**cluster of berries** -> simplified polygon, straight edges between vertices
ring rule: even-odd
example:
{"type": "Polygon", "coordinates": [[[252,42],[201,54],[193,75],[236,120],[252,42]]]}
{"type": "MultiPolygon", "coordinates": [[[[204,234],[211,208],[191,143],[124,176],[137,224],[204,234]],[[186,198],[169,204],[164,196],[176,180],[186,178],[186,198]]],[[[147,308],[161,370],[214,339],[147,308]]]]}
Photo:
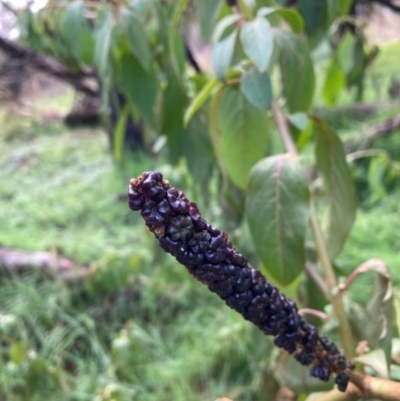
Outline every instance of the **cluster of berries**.
{"type": "Polygon", "coordinates": [[[164,180],[160,172],[145,172],[139,177],[130,181],[128,197],[129,207],[136,211],[140,210],[146,225],[156,236],[163,250],[173,255],[195,277],[224,300],[228,306],[240,313],[245,319],[251,321],[266,334],[274,336],[274,343],[294,356],[303,365],[311,365],[310,374],[325,381],[329,380],[331,373],[336,374],[335,381],[340,391],[345,391],[349,380],[348,372],[353,366],[351,362],[347,362],[334,343],[321,335],[315,327],[307,323],[299,313],[295,302],[287,298],[268,282],[261,272],[251,267],[246,258],[235,250],[226,233],[215,228],[202,218],[196,204],[188,200],[183,192],[170,186],[168,181],[164,180]]]}

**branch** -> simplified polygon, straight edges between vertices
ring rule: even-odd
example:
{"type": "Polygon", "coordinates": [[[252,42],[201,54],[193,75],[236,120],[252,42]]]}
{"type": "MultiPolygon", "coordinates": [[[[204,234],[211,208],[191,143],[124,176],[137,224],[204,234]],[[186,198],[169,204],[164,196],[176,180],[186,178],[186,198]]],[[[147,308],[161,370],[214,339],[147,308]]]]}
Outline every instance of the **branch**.
{"type": "Polygon", "coordinates": [[[392,3],[390,0],[373,0],[372,2],[378,3],[379,4],[392,10],[396,12],[400,12],[400,6],[392,3]]]}
{"type": "Polygon", "coordinates": [[[74,281],[78,279],[86,277],[88,272],[87,268],[80,268],[73,260],[63,257],[61,257],[54,252],[31,252],[23,251],[7,248],[0,248],[0,265],[6,270],[11,273],[15,271],[17,272],[21,272],[27,269],[28,267],[43,271],[53,276],[59,276],[66,281],[74,281]]]}
{"type": "Polygon", "coordinates": [[[33,68],[41,72],[47,73],[72,85],[75,89],[92,97],[96,97],[100,94],[98,89],[94,89],[87,85],[84,81],[90,78],[94,78],[94,74],[81,72],[76,73],[72,73],[66,69],[67,68],[53,58],[41,55],[25,48],[17,43],[0,36],[0,49],[12,59],[18,59],[27,63],[33,68]]]}
{"type": "Polygon", "coordinates": [[[362,143],[358,149],[360,150],[364,150],[369,148],[374,140],[379,137],[385,136],[391,133],[395,130],[400,127],[400,114],[399,114],[381,123],[369,128],[366,133],[364,139],[362,143]]]}
{"type": "Polygon", "coordinates": [[[350,373],[350,382],[345,393],[342,393],[336,389],[325,393],[314,398],[313,401],[356,401],[361,397],[368,399],[377,399],[383,401],[399,401],[400,397],[400,383],[382,379],[354,372],[350,373]]]}

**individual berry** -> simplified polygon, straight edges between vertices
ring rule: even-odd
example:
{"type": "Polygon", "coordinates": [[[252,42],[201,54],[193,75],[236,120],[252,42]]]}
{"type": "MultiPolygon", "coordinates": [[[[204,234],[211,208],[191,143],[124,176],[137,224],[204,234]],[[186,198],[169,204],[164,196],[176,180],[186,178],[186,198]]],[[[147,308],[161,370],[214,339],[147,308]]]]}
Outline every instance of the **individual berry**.
{"type": "Polygon", "coordinates": [[[265,284],[266,280],[265,279],[262,275],[260,271],[256,269],[251,269],[251,275],[253,286],[259,284],[265,284]]]}
{"type": "Polygon", "coordinates": [[[262,327],[262,329],[266,334],[275,336],[276,335],[278,334],[280,329],[280,325],[279,322],[274,322],[269,320],[269,321],[265,323],[262,327]]]}
{"type": "Polygon", "coordinates": [[[143,188],[143,192],[147,198],[151,199],[155,201],[159,201],[165,197],[165,193],[166,193],[165,189],[161,186],[157,185],[151,185],[146,191],[144,186],[141,188],[143,188]]]}
{"type": "Polygon", "coordinates": [[[247,259],[242,255],[231,248],[232,249],[228,249],[227,258],[227,260],[231,263],[235,264],[239,266],[246,266],[248,263],[247,259]]]}
{"type": "Polygon", "coordinates": [[[165,236],[159,239],[159,243],[162,249],[167,252],[172,254],[173,256],[180,255],[184,255],[186,251],[186,244],[181,241],[176,241],[169,237],[169,236],[165,236]]]}
{"type": "Polygon", "coordinates": [[[202,231],[199,233],[194,233],[193,237],[189,240],[188,244],[192,251],[196,253],[201,252],[205,252],[209,245],[210,240],[211,236],[207,231],[202,231]]]}
{"type": "Polygon", "coordinates": [[[273,287],[271,292],[269,295],[270,301],[269,305],[268,310],[271,314],[276,314],[282,311],[282,305],[278,290],[274,287],[273,287]]]}
{"type": "Polygon", "coordinates": [[[328,381],[330,377],[330,373],[329,370],[319,365],[315,365],[311,367],[310,371],[310,375],[320,379],[324,381],[328,381]]]}
{"type": "Polygon", "coordinates": [[[144,198],[142,194],[138,191],[134,189],[133,189],[132,185],[129,185],[128,192],[128,200],[129,208],[135,211],[141,210],[144,202],[144,198]]]}
{"type": "Polygon", "coordinates": [[[200,220],[201,216],[198,209],[197,204],[193,202],[190,202],[189,205],[189,210],[188,212],[193,221],[197,221],[200,220]]]}
{"type": "Polygon", "coordinates": [[[147,225],[157,225],[165,223],[166,219],[170,214],[170,208],[168,203],[165,199],[158,203],[152,200],[145,200],[141,214],[145,221],[147,225]]]}
{"type": "Polygon", "coordinates": [[[337,384],[339,391],[345,392],[346,391],[349,380],[349,376],[347,373],[343,372],[342,372],[336,375],[335,382],[337,384]]]}
{"type": "Polygon", "coordinates": [[[247,290],[251,287],[252,283],[252,282],[251,278],[244,278],[241,276],[240,276],[237,281],[234,287],[236,291],[242,292],[247,290]]]}
{"type": "Polygon", "coordinates": [[[250,291],[244,291],[246,292],[239,293],[235,293],[230,297],[228,298],[227,303],[229,300],[229,306],[230,306],[234,309],[241,309],[241,308],[246,306],[250,303],[252,299],[252,295],[250,291]]]}
{"type": "Polygon", "coordinates": [[[347,368],[346,357],[345,359],[344,355],[339,355],[337,358],[337,365],[340,370],[345,370],[347,368]]]}
{"type": "Polygon", "coordinates": [[[147,180],[145,179],[152,180],[157,183],[161,183],[163,179],[163,176],[161,172],[157,171],[148,171],[150,172],[146,172],[142,175],[143,181],[147,180]]]}
{"type": "Polygon", "coordinates": [[[216,237],[211,237],[209,246],[207,250],[205,251],[205,255],[206,259],[213,263],[222,262],[225,258],[227,253],[226,244],[227,242],[225,237],[220,234],[216,237]]]}
{"type": "Polygon", "coordinates": [[[187,214],[189,210],[189,202],[182,191],[180,191],[174,188],[170,188],[167,192],[167,199],[170,205],[172,210],[175,212],[183,214],[187,214]]]}
{"type": "Polygon", "coordinates": [[[224,269],[227,275],[229,276],[238,277],[240,274],[240,270],[241,270],[239,266],[232,264],[224,264],[224,269]]]}
{"type": "Polygon", "coordinates": [[[304,347],[307,352],[312,352],[315,348],[318,342],[318,332],[316,328],[315,327],[311,327],[311,329],[305,334],[303,338],[302,343],[304,347]]]}
{"type": "Polygon", "coordinates": [[[193,267],[197,267],[202,265],[204,262],[204,254],[200,253],[196,253],[189,251],[187,251],[183,257],[179,259],[177,256],[178,261],[183,264],[188,264],[193,267]],[[185,263],[183,263],[183,260],[185,260],[185,263]]]}
{"type": "MultiPolygon", "coordinates": [[[[191,235],[193,231],[193,225],[192,221],[190,217],[186,215],[179,215],[174,217],[169,220],[169,225],[167,231],[170,235],[173,240],[179,240],[185,241],[187,237],[191,235]]],[[[165,200],[162,202],[166,202],[165,200]]]]}
{"type": "Polygon", "coordinates": [[[314,359],[316,359],[316,354],[312,352],[309,353],[305,352],[301,352],[294,355],[295,359],[303,365],[307,366],[311,364],[314,359]]]}
{"type": "Polygon", "coordinates": [[[218,264],[207,263],[203,263],[202,265],[197,268],[195,272],[196,276],[197,277],[204,283],[211,283],[220,279],[224,274],[224,270],[222,265],[218,264]]]}

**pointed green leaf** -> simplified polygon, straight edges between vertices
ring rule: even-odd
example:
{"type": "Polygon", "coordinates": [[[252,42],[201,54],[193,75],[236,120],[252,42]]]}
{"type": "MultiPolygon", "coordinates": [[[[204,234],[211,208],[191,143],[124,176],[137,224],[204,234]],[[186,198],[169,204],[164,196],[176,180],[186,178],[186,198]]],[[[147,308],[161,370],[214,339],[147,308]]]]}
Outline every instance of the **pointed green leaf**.
{"type": "Polygon", "coordinates": [[[208,43],[211,37],[214,25],[217,19],[218,13],[220,9],[223,2],[222,0],[195,0],[195,3],[199,19],[202,36],[204,42],[208,43]]]}
{"type": "Polygon", "coordinates": [[[67,8],[61,21],[60,32],[62,37],[66,42],[75,58],[79,61],[87,65],[92,63],[93,57],[93,44],[94,44],[92,32],[85,17],[85,12],[86,12],[84,4],[79,1],[77,1],[67,8]]]}
{"type": "Polygon", "coordinates": [[[308,111],[311,106],[314,92],[315,80],[313,64],[309,50],[305,42],[298,36],[290,32],[284,31],[280,29],[274,29],[274,38],[276,43],[279,48],[279,60],[285,96],[286,98],[288,107],[291,113],[297,112],[308,111]]]}
{"type": "Polygon", "coordinates": [[[182,140],[183,144],[182,143],[183,153],[187,160],[188,168],[196,182],[201,183],[206,183],[210,178],[212,174],[212,169],[215,165],[215,161],[213,155],[212,145],[208,133],[208,122],[199,115],[192,119],[188,126],[185,128],[182,140]]]}
{"type": "Polygon", "coordinates": [[[111,45],[112,33],[114,25],[111,14],[108,9],[104,8],[100,10],[96,23],[94,38],[95,39],[94,60],[100,79],[104,80],[109,68],[109,62],[111,45]]]}
{"type": "Polygon", "coordinates": [[[270,79],[268,73],[260,73],[254,66],[247,71],[243,75],[241,79],[241,91],[252,104],[257,107],[263,110],[267,110],[271,106],[272,100],[272,89],[270,79]]]}
{"type": "Polygon", "coordinates": [[[229,87],[225,87],[223,93],[219,106],[218,115],[218,126],[221,133],[220,148],[222,162],[225,170],[233,183],[239,187],[244,189],[246,185],[249,172],[253,165],[264,156],[267,148],[269,133],[269,119],[267,113],[252,105],[237,88],[229,87]]]}
{"type": "Polygon", "coordinates": [[[339,96],[342,92],[345,87],[346,81],[346,77],[345,73],[341,67],[339,62],[335,59],[331,63],[328,69],[325,80],[323,90],[323,95],[324,99],[328,106],[333,106],[336,102],[339,96]]]}
{"type": "Polygon", "coordinates": [[[211,141],[213,148],[217,161],[219,169],[224,177],[226,176],[226,172],[223,163],[221,153],[221,130],[219,124],[219,112],[222,96],[224,92],[225,88],[221,86],[215,93],[212,97],[210,102],[209,117],[210,125],[209,132],[211,141]]]}
{"type": "Polygon", "coordinates": [[[352,180],[351,173],[347,163],[342,143],[335,131],[326,123],[320,119],[314,118],[315,123],[316,145],[316,162],[319,170],[323,178],[326,194],[328,198],[328,207],[325,225],[326,240],[329,254],[332,260],[338,255],[342,248],[354,222],[357,205],[354,184],[352,180]]]}
{"type": "Polygon", "coordinates": [[[372,259],[364,264],[367,270],[375,271],[377,274],[373,287],[372,295],[367,305],[366,310],[368,317],[368,323],[366,329],[366,337],[371,348],[381,348],[385,354],[387,363],[386,370],[390,367],[392,338],[392,325],[394,310],[393,306],[394,302],[392,278],[388,267],[381,259],[372,259]]]}
{"type": "Polygon", "coordinates": [[[241,28],[240,37],[244,52],[253,62],[261,72],[266,71],[272,54],[273,46],[273,40],[271,28],[269,22],[265,19],[261,17],[257,17],[252,21],[244,23],[241,28]]]}
{"type": "Polygon", "coordinates": [[[207,83],[192,101],[186,111],[184,115],[184,125],[186,126],[191,119],[200,108],[207,100],[216,86],[220,83],[215,77],[207,83]]]}
{"type": "Polygon", "coordinates": [[[326,19],[326,15],[328,6],[328,0],[299,0],[298,7],[299,11],[303,17],[305,23],[305,27],[307,34],[311,35],[315,33],[323,26],[326,19]]]}
{"type": "Polygon", "coordinates": [[[152,68],[145,70],[136,59],[134,56],[128,53],[123,53],[120,59],[120,61],[122,88],[141,116],[150,123],[153,121],[153,109],[155,102],[158,89],[158,81],[155,73],[152,68]]]}
{"type": "MultiPolygon", "coordinates": [[[[388,362],[386,358],[385,352],[381,349],[377,349],[370,352],[354,358],[354,360],[360,362],[364,365],[369,366],[377,372],[378,376],[383,379],[389,379],[389,375],[388,362]]],[[[375,324],[376,326],[376,321],[375,324]]]]}
{"type": "Polygon", "coordinates": [[[253,242],[257,253],[269,274],[282,284],[286,285],[292,282],[303,270],[306,258],[305,249],[305,240],[306,230],[309,214],[309,191],[306,178],[297,160],[288,155],[279,155],[262,159],[251,171],[247,191],[246,213],[253,242]]]}
{"type": "Polygon", "coordinates": [[[286,21],[286,22],[292,29],[295,33],[300,34],[304,31],[304,22],[302,17],[296,10],[289,8],[262,7],[257,12],[257,16],[263,17],[267,16],[271,14],[276,14],[286,21]]]}
{"type": "Polygon", "coordinates": [[[229,27],[236,22],[241,18],[241,16],[236,14],[232,14],[225,17],[220,21],[218,23],[215,28],[212,38],[213,43],[217,43],[225,32],[228,27],[229,27]]]}
{"type": "Polygon", "coordinates": [[[132,51],[144,69],[148,69],[150,62],[150,51],[147,39],[145,28],[140,19],[137,15],[128,9],[124,9],[122,15],[122,26],[132,51]]]}
{"type": "Polygon", "coordinates": [[[119,117],[118,122],[115,128],[113,137],[114,141],[114,156],[117,164],[120,164],[122,161],[124,146],[127,124],[129,116],[130,106],[127,102],[119,117]]]}
{"type": "Polygon", "coordinates": [[[166,66],[165,70],[167,86],[163,92],[161,119],[161,133],[167,137],[168,143],[168,154],[170,162],[174,164],[178,162],[181,157],[184,156],[183,141],[184,132],[183,119],[184,112],[188,105],[188,97],[185,89],[181,84],[175,72],[171,63],[166,66]]]}
{"type": "Polygon", "coordinates": [[[303,33],[304,29],[304,21],[301,15],[297,11],[290,8],[278,8],[277,10],[276,8],[276,13],[287,22],[287,23],[292,29],[294,33],[299,34],[303,33]]]}
{"type": "Polygon", "coordinates": [[[212,66],[215,74],[220,81],[224,81],[226,77],[226,74],[231,62],[234,51],[237,35],[238,32],[236,28],[231,34],[219,42],[214,45],[212,51],[212,66]]]}
{"type": "Polygon", "coordinates": [[[298,130],[303,131],[307,126],[308,122],[308,118],[307,114],[303,113],[293,113],[288,116],[288,118],[292,125],[296,127],[298,130]]]}

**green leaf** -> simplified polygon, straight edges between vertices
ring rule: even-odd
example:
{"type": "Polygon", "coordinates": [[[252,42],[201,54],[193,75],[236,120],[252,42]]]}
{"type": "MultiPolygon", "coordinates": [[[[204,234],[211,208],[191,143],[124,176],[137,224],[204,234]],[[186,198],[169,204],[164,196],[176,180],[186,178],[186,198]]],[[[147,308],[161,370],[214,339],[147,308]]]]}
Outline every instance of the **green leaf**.
{"type": "Polygon", "coordinates": [[[212,144],[208,135],[208,124],[206,120],[200,116],[196,116],[191,121],[185,130],[183,135],[182,142],[183,152],[187,160],[188,168],[196,182],[202,184],[208,182],[212,174],[212,168],[214,167],[215,163],[213,156],[212,144]]]}
{"type": "Polygon", "coordinates": [[[368,317],[368,323],[366,329],[366,337],[371,348],[380,348],[385,352],[387,364],[386,367],[388,369],[390,364],[391,356],[392,333],[393,309],[393,285],[389,267],[381,260],[377,259],[373,259],[364,263],[365,271],[375,271],[377,274],[373,287],[372,296],[367,305],[366,310],[368,317]]]}
{"type": "Polygon", "coordinates": [[[219,82],[217,78],[213,78],[206,84],[192,101],[186,111],[184,115],[184,126],[186,126],[191,119],[200,108],[207,100],[211,94],[214,89],[218,86],[219,82]]]}
{"type": "Polygon", "coordinates": [[[236,39],[238,32],[236,28],[231,34],[219,42],[215,44],[212,50],[212,66],[215,74],[220,81],[224,81],[226,77],[226,74],[231,62],[234,51],[236,39]]]}
{"type": "Polygon", "coordinates": [[[236,14],[232,14],[225,17],[220,21],[217,24],[213,34],[212,39],[213,43],[217,43],[223,35],[228,27],[235,23],[237,21],[241,18],[241,16],[236,14]]]}
{"type": "Polygon", "coordinates": [[[325,224],[326,240],[329,254],[332,261],[339,254],[353,225],[355,218],[357,204],[354,185],[344,152],[343,145],[335,131],[325,122],[314,117],[315,124],[316,144],[315,152],[317,166],[323,178],[326,194],[328,198],[328,207],[325,224]]]}
{"type": "Polygon", "coordinates": [[[326,20],[326,15],[328,7],[327,0],[298,0],[298,7],[299,11],[303,17],[305,25],[306,32],[310,35],[314,34],[322,27],[323,27],[326,20]]]}
{"type": "Polygon", "coordinates": [[[85,17],[86,8],[85,8],[84,4],[79,1],[74,3],[69,7],[67,8],[61,22],[60,31],[62,37],[68,45],[72,53],[77,60],[87,65],[92,63],[93,57],[93,50],[94,44],[92,32],[85,17]]]}
{"type": "Polygon", "coordinates": [[[384,351],[381,349],[377,349],[373,351],[354,358],[354,360],[360,362],[364,365],[368,366],[375,370],[380,378],[385,379],[389,379],[389,375],[388,362],[385,355],[384,351]]]}
{"type": "Polygon", "coordinates": [[[291,113],[300,112],[305,112],[309,110],[311,106],[314,92],[315,80],[313,64],[309,50],[305,42],[298,36],[290,32],[275,28],[274,33],[275,42],[279,48],[279,61],[281,72],[284,91],[288,107],[291,113]]]}
{"type": "Polygon", "coordinates": [[[105,77],[110,67],[110,54],[112,34],[114,25],[111,14],[108,9],[102,8],[96,21],[96,24],[94,36],[95,42],[94,57],[94,61],[99,75],[102,80],[106,78],[105,77]]]}
{"type": "Polygon", "coordinates": [[[199,18],[201,31],[204,42],[208,43],[211,37],[214,25],[217,19],[218,13],[220,9],[223,2],[222,0],[195,0],[195,4],[199,18]]]}
{"type": "Polygon", "coordinates": [[[267,110],[271,105],[273,96],[271,84],[269,76],[266,72],[261,73],[254,67],[253,67],[244,73],[241,79],[241,89],[242,93],[246,96],[247,100],[257,107],[263,110],[267,110]]]}
{"type": "Polygon", "coordinates": [[[247,192],[246,213],[253,242],[257,253],[269,274],[282,284],[286,285],[292,282],[303,270],[306,261],[305,244],[305,238],[309,212],[309,191],[306,178],[297,160],[287,154],[269,157],[262,160],[251,170],[247,192]]]}
{"type": "Polygon", "coordinates": [[[26,343],[22,342],[16,342],[11,345],[9,352],[9,355],[11,359],[15,364],[20,365],[23,363],[26,358],[28,349],[26,343]]]}
{"type": "Polygon", "coordinates": [[[221,133],[220,148],[222,164],[232,182],[240,188],[244,189],[246,185],[249,172],[253,165],[264,156],[267,148],[270,127],[267,113],[252,105],[237,88],[229,87],[225,87],[223,93],[219,106],[218,115],[218,126],[221,133]]]}
{"type": "Polygon", "coordinates": [[[308,116],[304,113],[295,113],[289,115],[288,118],[291,124],[301,131],[302,131],[307,127],[308,121],[308,116]]]}
{"type": "Polygon", "coordinates": [[[288,8],[279,8],[275,10],[277,11],[276,12],[279,16],[283,18],[296,34],[301,34],[304,30],[304,21],[301,15],[295,10],[288,8]]]}
{"type": "Polygon", "coordinates": [[[120,61],[122,88],[129,99],[136,108],[139,113],[147,122],[151,123],[154,120],[153,111],[158,89],[158,81],[155,73],[152,68],[145,70],[134,56],[128,53],[123,53],[119,61],[120,61]]]}
{"type": "Polygon", "coordinates": [[[295,33],[300,34],[304,31],[304,22],[302,17],[297,11],[290,8],[285,8],[265,7],[261,7],[257,13],[258,16],[263,17],[273,14],[277,14],[280,17],[286,21],[286,22],[292,29],[295,33]]]}
{"type": "Polygon", "coordinates": [[[186,58],[185,49],[182,37],[177,29],[170,28],[168,32],[168,43],[169,57],[171,61],[174,70],[177,77],[181,77],[185,75],[186,58]]]}
{"type": "Polygon", "coordinates": [[[119,117],[118,122],[115,128],[113,137],[114,139],[114,156],[117,164],[121,164],[123,155],[125,137],[128,119],[129,117],[130,107],[129,103],[126,103],[119,117]]]}
{"type": "Polygon", "coordinates": [[[350,74],[354,66],[354,54],[353,54],[356,43],[356,39],[350,32],[346,31],[344,35],[341,39],[338,47],[336,56],[341,68],[346,74],[350,74]]]}
{"type": "Polygon", "coordinates": [[[147,39],[147,36],[145,28],[140,19],[136,14],[129,10],[130,9],[124,8],[122,15],[122,26],[127,38],[132,51],[136,58],[140,63],[144,69],[148,68],[150,64],[150,51],[147,39]]]}
{"type": "Polygon", "coordinates": [[[188,99],[185,89],[181,84],[173,69],[173,67],[169,64],[166,69],[166,80],[168,84],[163,93],[161,121],[161,133],[167,135],[168,142],[169,158],[172,163],[177,163],[184,154],[183,151],[182,136],[184,135],[183,120],[184,112],[188,105],[188,99]]]}
{"type": "Polygon", "coordinates": [[[325,101],[329,106],[333,106],[342,92],[345,87],[346,83],[346,75],[336,58],[332,60],[332,61],[328,69],[323,88],[323,96],[325,101]]]}
{"type": "Polygon", "coordinates": [[[216,157],[218,166],[225,180],[226,176],[226,172],[223,164],[221,152],[221,139],[222,133],[219,124],[219,112],[222,96],[224,92],[225,88],[221,86],[217,90],[213,96],[210,103],[209,116],[209,133],[214,152],[216,157]]]}
{"type": "Polygon", "coordinates": [[[181,18],[189,3],[189,0],[179,0],[175,6],[171,21],[171,25],[172,29],[176,30],[178,29],[181,18]]]}
{"type": "Polygon", "coordinates": [[[354,0],[335,0],[337,1],[337,5],[341,15],[343,16],[347,14],[354,0]]]}
{"type": "Polygon", "coordinates": [[[273,46],[273,39],[270,25],[267,20],[261,17],[257,17],[252,21],[244,23],[240,32],[240,37],[244,52],[253,62],[261,72],[266,71],[272,54],[273,46]]]}

